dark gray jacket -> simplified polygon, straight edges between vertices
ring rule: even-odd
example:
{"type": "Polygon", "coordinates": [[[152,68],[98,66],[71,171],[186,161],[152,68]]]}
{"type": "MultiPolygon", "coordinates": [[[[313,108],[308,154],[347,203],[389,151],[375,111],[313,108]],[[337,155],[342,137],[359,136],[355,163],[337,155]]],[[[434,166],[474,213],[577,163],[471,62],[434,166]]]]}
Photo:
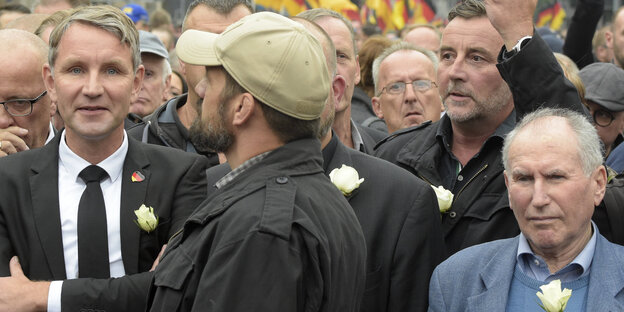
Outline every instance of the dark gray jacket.
{"type": "Polygon", "coordinates": [[[150,297],[152,311],[358,311],[364,289],[366,248],[362,231],[354,213],[344,197],[323,173],[319,141],[311,139],[304,139],[289,143],[273,151],[257,164],[246,170],[207,199],[188,219],[182,232],[172,238],[156,270],[150,297]]]}

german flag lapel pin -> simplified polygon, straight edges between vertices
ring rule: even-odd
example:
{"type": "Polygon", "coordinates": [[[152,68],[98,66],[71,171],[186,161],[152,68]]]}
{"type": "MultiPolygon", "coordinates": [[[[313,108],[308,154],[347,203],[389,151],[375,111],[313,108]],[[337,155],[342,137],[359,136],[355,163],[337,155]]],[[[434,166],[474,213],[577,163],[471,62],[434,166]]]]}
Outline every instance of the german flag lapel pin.
{"type": "Polygon", "coordinates": [[[131,178],[132,182],[140,182],[144,181],[145,177],[141,172],[137,171],[136,171],[132,174],[131,178]]]}

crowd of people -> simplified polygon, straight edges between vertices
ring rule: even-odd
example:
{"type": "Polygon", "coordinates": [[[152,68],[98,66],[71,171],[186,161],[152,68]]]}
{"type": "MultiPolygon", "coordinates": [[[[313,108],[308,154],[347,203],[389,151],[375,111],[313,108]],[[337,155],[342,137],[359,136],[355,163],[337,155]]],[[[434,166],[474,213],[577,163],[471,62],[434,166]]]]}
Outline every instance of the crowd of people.
{"type": "Polygon", "coordinates": [[[195,0],[189,5],[178,37],[165,10],[149,13],[140,5],[87,5],[77,1],[54,1],[34,10],[11,4],[0,7],[0,194],[0,311],[537,311],[624,311],[624,174],[624,7],[615,13],[612,26],[597,30],[604,4],[603,0],[579,0],[565,40],[534,27],[535,0],[463,0],[451,9],[445,26],[408,25],[397,39],[374,35],[360,43],[362,36],[350,20],[330,9],[314,8],[289,18],[272,12],[256,12],[249,0],[195,0]]]}

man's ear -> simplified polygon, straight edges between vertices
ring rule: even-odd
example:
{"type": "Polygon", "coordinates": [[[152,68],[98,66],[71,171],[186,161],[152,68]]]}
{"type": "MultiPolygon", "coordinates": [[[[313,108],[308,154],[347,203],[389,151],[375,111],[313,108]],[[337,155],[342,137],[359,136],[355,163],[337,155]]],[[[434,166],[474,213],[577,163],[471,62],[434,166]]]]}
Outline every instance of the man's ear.
{"type": "Polygon", "coordinates": [[[241,126],[248,122],[251,117],[256,109],[259,109],[259,105],[256,105],[253,96],[249,93],[242,93],[232,98],[232,105],[234,105],[233,111],[232,126],[241,126]]]}
{"type": "Polygon", "coordinates": [[[605,37],[605,42],[608,48],[611,49],[613,48],[613,37],[614,37],[612,32],[610,31],[605,31],[604,35],[605,37]]]}
{"type": "Polygon", "coordinates": [[[374,111],[376,116],[381,119],[384,119],[383,112],[381,108],[380,97],[372,97],[371,100],[373,111],[374,111]]]}
{"type": "Polygon", "coordinates": [[[164,87],[162,91],[162,99],[163,101],[167,101],[168,99],[171,84],[172,74],[169,74],[165,80],[164,87]]]}
{"type": "Polygon", "coordinates": [[[54,78],[52,70],[48,63],[47,63],[43,65],[42,72],[42,77],[49,96],[51,101],[52,102],[56,103],[57,99],[57,97],[54,78]]]}
{"type": "Polygon", "coordinates": [[[186,64],[182,61],[179,58],[178,60],[180,71],[179,71],[182,76],[186,79],[186,64]]]}
{"type": "Polygon", "coordinates": [[[592,174],[593,183],[597,184],[596,185],[596,189],[594,195],[594,205],[597,206],[601,203],[604,197],[606,190],[606,186],[608,178],[607,175],[608,175],[604,165],[602,165],[596,168],[592,174]]]}
{"type": "Polygon", "coordinates": [[[142,83],[144,76],[145,72],[145,68],[142,64],[140,65],[139,65],[135,73],[135,75],[133,81],[133,87],[132,91],[131,102],[135,102],[138,97],[139,93],[141,89],[142,83]]]}
{"type": "Polygon", "coordinates": [[[332,83],[333,96],[334,96],[332,104],[336,103],[340,103],[343,97],[346,89],[346,80],[342,76],[338,74],[334,76],[332,83]]]}

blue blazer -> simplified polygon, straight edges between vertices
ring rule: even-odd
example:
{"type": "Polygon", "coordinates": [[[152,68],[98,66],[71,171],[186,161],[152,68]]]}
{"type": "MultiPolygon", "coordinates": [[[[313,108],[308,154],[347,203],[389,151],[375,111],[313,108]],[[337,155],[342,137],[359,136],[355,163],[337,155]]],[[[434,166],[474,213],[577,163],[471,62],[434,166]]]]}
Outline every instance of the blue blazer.
{"type": "MultiPolygon", "coordinates": [[[[516,259],[519,237],[495,241],[470,247],[457,253],[442,263],[436,268],[430,281],[429,298],[429,311],[505,311],[510,287],[516,263],[516,259]]],[[[610,243],[598,232],[596,247],[591,268],[588,294],[587,311],[624,311],[624,247],[610,243]]]]}

